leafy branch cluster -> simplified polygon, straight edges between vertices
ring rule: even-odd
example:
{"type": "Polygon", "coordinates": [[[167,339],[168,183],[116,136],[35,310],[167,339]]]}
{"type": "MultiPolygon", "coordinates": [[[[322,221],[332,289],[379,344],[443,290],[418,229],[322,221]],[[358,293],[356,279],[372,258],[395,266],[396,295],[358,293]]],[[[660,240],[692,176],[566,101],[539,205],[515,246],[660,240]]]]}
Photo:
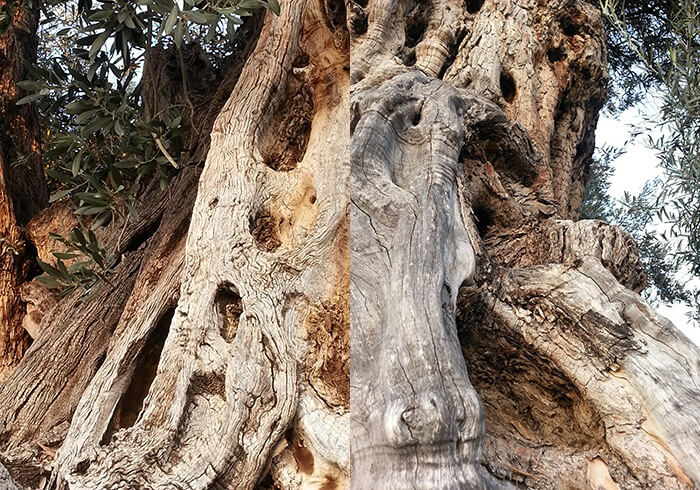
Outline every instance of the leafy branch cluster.
{"type": "Polygon", "coordinates": [[[114,272],[114,268],[117,262],[114,253],[108,253],[101,246],[93,230],[79,227],[74,227],[66,238],[58,234],[51,233],[50,238],[64,244],[67,249],[63,252],[53,252],[57,266],[53,266],[38,259],[38,264],[45,273],[36,279],[51,289],[60,289],[60,296],[63,297],[77,290],[83,290],[87,293],[84,299],[88,299],[94,291],[93,287],[101,281],[109,282],[107,277],[114,272]],[[66,265],[66,261],[71,261],[71,265],[66,265]]]}
{"type": "Polygon", "coordinates": [[[607,147],[602,149],[601,155],[594,160],[585,190],[584,199],[580,219],[599,219],[618,226],[631,235],[637,245],[641,266],[645,272],[649,286],[641,293],[650,303],[657,306],[661,303],[684,303],[690,307],[695,320],[700,322],[700,302],[699,291],[688,286],[687,282],[680,279],[683,275],[683,264],[676,256],[677,240],[669,240],[668,231],[658,229],[663,225],[657,222],[655,208],[661,182],[658,178],[645,184],[637,196],[626,192],[618,203],[609,195],[610,179],[613,173],[613,162],[625,149],[607,147]]]}
{"type": "Polygon", "coordinates": [[[608,45],[613,75],[619,75],[613,89],[613,99],[623,108],[640,100],[651,87],[659,91],[663,100],[656,120],[652,121],[660,137],[648,136],[648,145],[656,150],[663,177],[646,185],[638,197],[626,195],[620,207],[606,213],[605,205],[607,190],[604,183],[609,175],[609,161],[597,162],[588,185],[589,211],[594,202],[603,207],[596,217],[615,222],[632,234],[638,243],[643,264],[653,289],[649,294],[664,301],[684,301],[694,308],[695,319],[700,322],[700,299],[697,291],[691,291],[679,277],[687,271],[696,278],[700,277],[700,4],[695,0],[654,0],[647,2],[628,0],[600,0],[601,6],[611,30],[608,45]],[[627,96],[620,96],[620,88],[627,91],[627,96]]]}
{"type": "Polygon", "coordinates": [[[265,8],[279,14],[280,4],[275,0],[85,0],[72,1],[50,0],[42,5],[26,1],[5,3],[0,11],[0,33],[17,26],[12,17],[20,8],[24,19],[41,14],[38,63],[24,65],[30,78],[19,83],[25,93],[17,104],[37,103],[42,129],[42,156],[51,191],[51,202],[66,198],[74,201],[77,214],[88,218],[90,230],[72,229],[67,238],[53,237],[84,258],[67,267],[60,256],[56,267],[41,263],[48,286],[68,291],[81,287],[88,289],[111,273],[112,257],[106,257],[92,231],[119,218],[125,221],[138,219],[137,207],[143,182],[156,178],[164,189],[188,157],[184,139],[190,127],[193,106],[171,104],[154,114],[149,113],[141,96],[145,62],[156,45],[173,46],[178,51],[181,73],[185,72],[182,48],[191,43],[231,44],[243,17],[251,15],[255,9],[265,8]]]}

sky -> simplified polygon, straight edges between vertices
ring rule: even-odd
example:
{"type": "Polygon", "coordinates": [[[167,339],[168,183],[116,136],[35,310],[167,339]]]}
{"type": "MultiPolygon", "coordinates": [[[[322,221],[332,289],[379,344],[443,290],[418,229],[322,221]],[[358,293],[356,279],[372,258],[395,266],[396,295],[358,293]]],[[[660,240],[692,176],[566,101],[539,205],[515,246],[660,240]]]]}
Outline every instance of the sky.
{"type": "MultiPolygon", "coordinates": [[[[611,178],[609,193],[613,198],[621,199],[625,191],[635,195],[639,193],[646,182],[652,180],[661,174],[655,152],[644,144],[646,136],[641,136],[630,142],[625,153],[612,162],[614,173],[611,178]]],[[[602,114],[596,130],[596,144],[599,148],[606,145],[621,147],[629,139],[634,126],[642,123],[646,114],[653,114],[654,110],[653,100],[644,106],[631,108],[621,114],[614,119],[602,114]]],[[[668,318],[686,335],[698,345],[700,345],[700,328],[693,324],[686,315],[688,308],[682,304],[662,304],[657,310],[664,316],[668,318]]]]}

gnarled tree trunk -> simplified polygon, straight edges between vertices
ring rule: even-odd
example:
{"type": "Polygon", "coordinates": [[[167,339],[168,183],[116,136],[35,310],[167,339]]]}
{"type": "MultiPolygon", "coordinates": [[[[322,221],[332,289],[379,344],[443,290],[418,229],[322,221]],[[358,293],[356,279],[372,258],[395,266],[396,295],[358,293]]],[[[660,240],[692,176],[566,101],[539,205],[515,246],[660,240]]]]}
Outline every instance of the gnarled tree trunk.
{"type": "Polygon", "coordinates": [[[634,243],[621,231],[603,223],[566,221],[578,216],[598,111],[604,100],[607,78],[603,28],[597,4],[581,1],[438,1],[378,0],[353,4],[351,63],[352,148],[351,185],[351,429],[353,488],[497,488],[513,484],[530,488],[687,488],[700,482],[700,429],[695,421],[700,413],[700,356],[697,347],[652,311],[636,293],[644,284],[634,243]]]}
{"type": "Polygon", "coordinates": [[[166,194],[147,194],[138,224],[116,223],[102,238],[120,253],[115,292],[106,285],[82,307],[77,297],[64,298],[43,317],[35,343],[0,389],[0,445],[3,460],[15,478],[34,487],[56,484],[72,488],[557,488],[688,488],[699,482],[700,352],[634,293],[645,285],[632,240],[618,229],[600,222],[576,221],[598,112],[604,98],[607,76],[601,19],[596,5],[584,1],[406,0],[287,0],[279,17],[269,14],[212,101],[211,142],[203,171],[184,170],[166,194]]]}

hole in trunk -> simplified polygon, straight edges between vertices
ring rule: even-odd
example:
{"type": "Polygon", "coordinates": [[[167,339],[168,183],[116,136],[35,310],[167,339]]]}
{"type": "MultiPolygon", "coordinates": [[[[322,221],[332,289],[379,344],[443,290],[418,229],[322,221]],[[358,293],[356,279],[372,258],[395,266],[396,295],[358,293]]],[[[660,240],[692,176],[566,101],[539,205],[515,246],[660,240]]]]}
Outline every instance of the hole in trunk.
{"type": "Polygon", "coordinates": [[[577,23],[575,22],[573,18],[569,17],[565,17],[560,20],[560,24],[562,31],[566,36],[571,37],[580,33],[582,27],[577,23]]]}
{"type": "Polygon", "coordinates": [[[551,64],[562,60],[566,58],[566,49],[562,46],[550,48],[547,52],[547,56],[551,64]]]}
{"type": "Polygon", "coordinates": [[[157,231],[160,226],[162,219],[162,214],[152,223],[138,230],[134,234],[122,247],[121,253],[127,253],[136,251],[139,247],[153,236],[157,231]]]}
{"type": "Polygon", "coordinates": [[[405,41],[404,46],[407,48],[413,48],[421,41],[427,27],[425,19],[425,6],[419,5],[413,9],[413,10],[407,17],[405,21],[405,41]]]}
{"type": "Polygon", "coordinates": [[[255,217],[251,218],[249,223],[251,232],[255,245],[261,250],[268,252],[274,252],[281,245],[281,241],[279,235],[278,219],[270,214],[268,209],[261,209],[255,217]]]}
{"type": "Polygon", "coordinates": [[[474,206],[473,209],[474,215],[476,219],[476,224],[479,234],[483,237],[487,234],[488,230],[494,223],[492,212],[488,208],[480,206],[474,206]]]}
{"type": "Polygon", "coordinates": [[[157,368],[165,341],[175,312],[175,308],[170,308],[163,314],[138,355],[130,384],[122,396],[114,411],[112,418],[100,444],[108,445],[112,437],[118,430],[133,426],[142,410],[144,401],[157,372],[157,368]]]}
{"type": "Polygon", "coordinates": [[[29,240],[25,240],[25,263],[24,267],[26,268],[26,281],[30,281],[35,278],[43,274],[43,271],[38,264],[37,257],[38,259],[38,252],[34,244],[29,240]]]}
{"type": "Polygon", "coordinates": [[[361,7],[357,6],[352,9],[353,15],[352,13],[350,23],[352,31],[355,36],[360,36],[366,33],[368,28],[368,21],[366,12],[361,7]]]}
{"type": "Polygon", "coordinates": [[[420,123],[422,115],[420,110],[418,110],[414,115],[411,122],[413,126],[417,126],[420,123]]]}
{"type": "Polygon", "coordinates": [[[303,68],[309,66],[310,61],[308,55],[305,53],[301,52],[297,57],[294,62],[293,64],[293,68],[303,68]]]}
{"type": "Polygon", "coordinates": [[[484,0],[468,0],[466,5],[467,11],[468,13],[473,14],[479,12],[484,3],[484,0]]]}
{"type": "Polygon", "coordinates": [[[500,77],[500,87],[503,97],[508,103],[512,103],[515,97],[516,93],[516,85],[512,75],[506,72],[503,72],[500,77]]]}
{"type": "Polygon", "coordinates": [[[326,15],[329,25],[332,30],[335,30],[339,28],[344,29],[346,25],[346,9],[344,1],[340,0],[326,0],[325,5],[326,15]]]}
{"type": "Polygon", "coordinates": [[[216,294],[215,302],[221,323],[221,334],[226,342],[232,342],[236,335],[238,328],[240,317],[243,311],[243,306],[241,298],[232,287],[222,287],[216,294]]]}
{"type": "MultiPolygon", "coordinates": [[[[296,168],[306,152],[310,134],[313,115],[313,99],[309,84],[303,75],[295,75],[289,77],[286,91],[286,95],[283,99],[286,103],[277,107],[272,115],[268,124],[262,131],[260,135],[261,154],[266,165],[276,171],[290,171],[296,168]]],[[[299,68],[309,65],[309,57],[302,52],[295,61],[293,65],[299,68]]]]}

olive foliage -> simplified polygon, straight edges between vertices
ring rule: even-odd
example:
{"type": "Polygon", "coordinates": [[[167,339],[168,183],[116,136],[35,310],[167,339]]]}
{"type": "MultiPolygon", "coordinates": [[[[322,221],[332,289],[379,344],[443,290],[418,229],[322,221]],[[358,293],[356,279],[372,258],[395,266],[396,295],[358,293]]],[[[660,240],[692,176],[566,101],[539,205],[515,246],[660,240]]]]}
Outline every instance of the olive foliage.
{"type": "Polygon", "coordinates": [[[607,154],[593,163],[587,185],[582,217],[603,219],[617,224],[630,233],[638,243],[641,260],[652,288],[646,294],[648,299],[668,302],[683,301],[693,308],[696,321],[700,318],[699,294],[685,285],[689,278],[700,278],[700,7],[696,0],[638,2],[621,0],[600,0],[609,26],[608,48],[613,79],[609,109],[616,112],[642,100],[650,89],[661,96],[661,109],[648,123],[654,131],[647,134],[647,143],[658,155],[661,177],[647,184],[638,196],[625,195],[621,203],[614,203],[607,193],[614,155],[607,154]]]}
{"type": "MultiPolygon", "coordinates": [[[[103,250],[94,231],[120,218],[122,223],[139,219],[136,203],[140,199],[144,183],[158,179],[163,190],[182,165],[191,163],[182,136],[188,131],[194,107],[188,97],[183,50],[194,44],[206,46],[211,57],[222,57],[235,48],[236,37],[244,18],[262,7],[279,15],[280,6],[277,0],[76,0],[51,0],[41,5],[32,0],[4,3],[0,16],[0,33],[13,28],[12,19],[41,15],[38,37],[39,55],[37,64],[25,63],[29,78],[19,83],[24,92],[18,104],[36,103],[42,126],[42,156],[52,195],[50,202],[67,199],[73,203],[80,225],[63,235],[53,235],[54,239],[63,243],[64,252],[54,253],[55,265],[38,262],[45,273],[39,280],[65,294],[81,288],[87,292],[110,274],[118,258],[113,250],[103,250]],[[150,114],[142,97],[146,59],[159,47],[177,50],[187,104],[172,104],[150,114]]],[[[13,165],[22,165],[20,154],[13,165]]]]}

